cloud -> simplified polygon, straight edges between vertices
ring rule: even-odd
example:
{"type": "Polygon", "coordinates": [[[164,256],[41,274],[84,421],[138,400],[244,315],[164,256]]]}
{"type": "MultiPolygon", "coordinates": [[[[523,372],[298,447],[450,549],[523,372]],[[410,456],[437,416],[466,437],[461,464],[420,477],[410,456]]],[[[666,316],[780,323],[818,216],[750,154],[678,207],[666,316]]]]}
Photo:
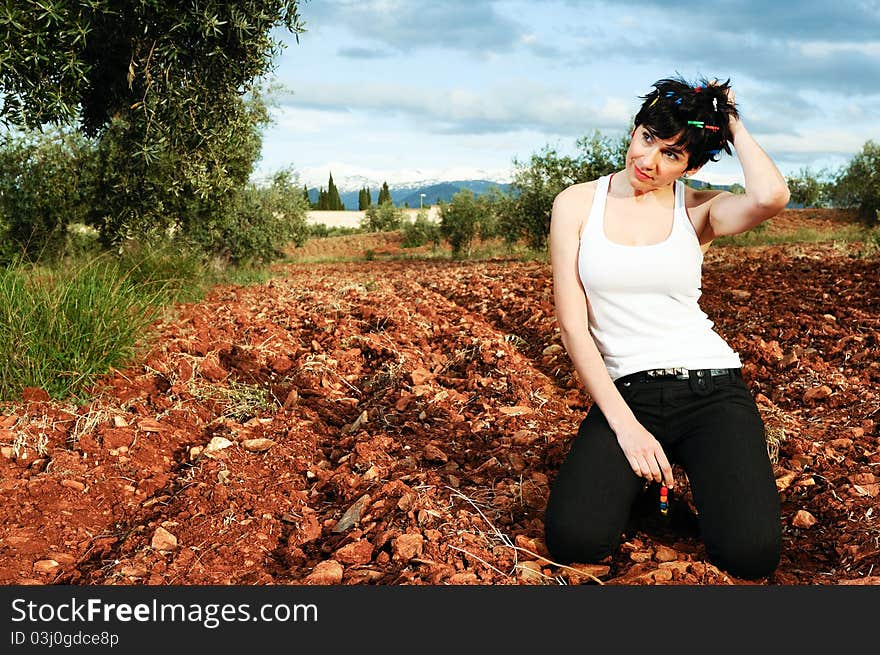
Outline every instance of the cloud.
{"type": "Polygon", "coordinates": [[[528,130],[541,131],[561,135],[579,135],[594,129],[623,131],[627,127],[629,108],[619,101],[605,101],[602,107],[595,107],[574,98],[565,92],[536,82],[520,81],[516,83],[501,84],[479,91],[467,88],[429,89],[389,84],[374,84],[365,89],[339,84],[325,84],[309,85],[294,96],[280,97],[279,102],[285,106],[342,112],[364,111],[386,116],[396,115],[418,124],[420,128],[434,133],[457,134],[484,134],[528,130]]]}
{"type": "Polygon", "coordinates": [[[482,55],[489,52],[510,51],[520,44],[524,28],[514,20],[498,12],[493,3],[486,0],[444,0],[440,2],[433,0],[335,0],[303,4],[300,11],[308,25],[310,20],[318,26],[323,23],[346,27],[353,34],[400,52],[409,52],[420,49],[437,47],[466,51],[482,55]]]}
{"type": "MultiPolygon", "coordinates": [[[[876,42],[880,31],[880,2],[872,0],[799,0],[795,3],[763,0],[714,0],[710,2],[703,0],[627,0],[626,10],[629,15],[638,15],[640,9],[654,10],[670,18],[672,22],[688,28],[694,34],[715,34],[722,32],[737,34],[753,34],[768,39],[791,41],[811,40],[876,42]]],[[[576,7],[604,6],[615,10],[618,6],[615,2],[603,2],[570,0],[567,4],[576,7]]]]}
{"type": "Polygon", "coordinates": [[[392,56],[394,54],[382,49],[362,47],[342,47],[337,52],[340,56],[353,59],[380,59],[392,56]]]}

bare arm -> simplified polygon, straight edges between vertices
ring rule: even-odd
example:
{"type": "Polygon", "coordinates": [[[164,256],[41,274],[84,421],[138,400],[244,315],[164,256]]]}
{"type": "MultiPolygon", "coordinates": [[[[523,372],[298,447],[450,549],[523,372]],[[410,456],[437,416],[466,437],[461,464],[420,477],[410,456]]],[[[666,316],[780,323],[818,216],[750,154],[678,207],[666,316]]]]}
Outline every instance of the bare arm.
{"type": "Polygon", "coordinates": [[[585,207],[589,207],[591,194],[585,192],[585,185],[576,185],[560,193],[555,199],[551,216],[550,237],[550,251],[556,316],[563,344],[581,381],[587,392],[602,411],[636,474],[657,481],[665,480],[667,485],[673,487],[673,478],[671,467],[659,443],[637,420],[611,379],[598,348],[588,330],[588,302],[577,271],[580,219],[585,207]]]}
{"type": "MultiPolygon", "coordinates": [[[[739,195],[723,192],[712,198],[709,210],[709,218],[704,232],[701,236],[701,241],[710,240],[716,236],[738,234],[748,230],[779,213],[789,201],[790,195],[786,181],[768,155],[755,140],[739,119],[731,119],[730,124],[732,142],[743,170],[746,193],[739,195]]],[[[730,100],[734,101],[734,93],[729,91],[730,100]]]]}

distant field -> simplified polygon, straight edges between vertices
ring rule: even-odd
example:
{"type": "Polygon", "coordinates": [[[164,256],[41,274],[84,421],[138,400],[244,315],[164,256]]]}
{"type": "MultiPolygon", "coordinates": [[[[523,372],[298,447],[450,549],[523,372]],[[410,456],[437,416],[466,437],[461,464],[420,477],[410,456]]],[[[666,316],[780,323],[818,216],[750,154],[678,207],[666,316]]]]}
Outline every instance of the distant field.
{"type": "MultiPolygon", "coordinates": [[[[323,224],[330,228],[335,227],[359,227],[365,211],[328,211],[312,210],[308,212],[307,219],[307,224],[323,224]]],[[[432,206],[427,208],[428,217],[430,220],[439,222],[439,206],[432,206]]],[[[403,208],[403,210],[409,220],[414,220],[420,210],[403,208]]]]}

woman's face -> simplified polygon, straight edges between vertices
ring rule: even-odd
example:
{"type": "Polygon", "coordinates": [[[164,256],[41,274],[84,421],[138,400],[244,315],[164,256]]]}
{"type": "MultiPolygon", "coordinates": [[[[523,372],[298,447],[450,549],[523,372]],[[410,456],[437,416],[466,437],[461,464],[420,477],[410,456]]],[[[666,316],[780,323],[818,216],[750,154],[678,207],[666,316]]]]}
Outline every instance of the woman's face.
{"type": "Polygon", "coordinates": [[[669,186],[688,170],[688,153],[683,148],[674,146],[675,138],[663,140],[657,138],[641,124],[634,131],[626,156],[626,171],[633,188],[639,190],[647,190],[669,186]]]}

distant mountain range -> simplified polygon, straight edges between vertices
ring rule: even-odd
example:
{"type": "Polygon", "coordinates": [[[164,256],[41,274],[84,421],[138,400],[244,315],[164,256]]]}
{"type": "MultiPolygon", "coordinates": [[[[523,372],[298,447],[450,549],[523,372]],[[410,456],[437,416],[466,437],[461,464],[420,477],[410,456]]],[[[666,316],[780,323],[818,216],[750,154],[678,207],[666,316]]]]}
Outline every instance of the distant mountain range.
{"type": "MultiPolygon", "coordinates": [[[[488,180],[459,180],[455,181],[428,182],[414,185],[410,183],[404,186],[393,186],[389,184],[389,189],[392,200],[396,206],[402,207],[419,208],[421,202],[425,206],[435,205],[441,202],[449,202],[455,194],[464,189],[469,189],[476,195],[481,195],[488,192],[493,186],[506,193],[510,187],[510,183],[501,183],[488,180]]],[[[357,210],[359,189],[344,191],[340,190],[340,197],[346,209],[357,210]]],[[[309,197],[311,202],[317,202],[320,189],[313,187],[308,189],[309,197]]],[[[380,186],[370,187],[372,202],[377,203],[380,186]]]]}
{"type": "MultiPolygon", "coordinates": [[[[464,189],[469,189],[478,196],[488,192],[490,188],[495,187],[506,194],[511,187],[510,183],[481,179],[468,180],[411,182],[398,185],[389,185],[390,194],[395,205],[401,207],[419,208],[422,201],[425,206],[435,205],[442,201],[448,203],[456,193],[464,189]]],[[[358,210],[359,188],[342,191],[341,184],[339,188],[340,197],[347,210],[358,210]]],[[[698,190],[708,188],[728,191],[732,185],[714,184],[690,178],[686,184],[698,190]]],[[[373,204],[377,202],[380,185],[371,186],[366,184],[363,186],[369,186],[373,204]]],[[[318,200],[319,190],[316,186],[308,189],[310,201],[314,203],[318,200]]]]}

